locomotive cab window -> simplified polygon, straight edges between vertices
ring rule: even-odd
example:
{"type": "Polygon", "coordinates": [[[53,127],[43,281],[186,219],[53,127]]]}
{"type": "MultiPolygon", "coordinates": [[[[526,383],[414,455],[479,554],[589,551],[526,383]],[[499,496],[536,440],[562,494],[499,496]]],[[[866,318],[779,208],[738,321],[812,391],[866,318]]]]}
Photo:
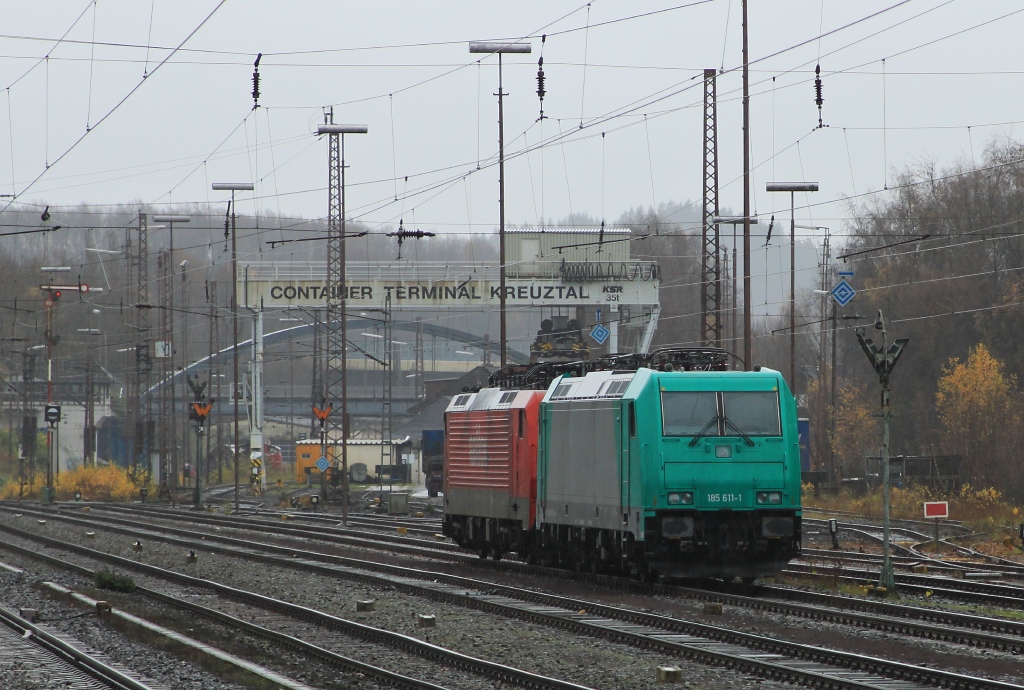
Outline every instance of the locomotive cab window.
{"type": "Polygon", "coordinates": [[[704,391],[662,391],[663,432],[665,436],[781,436],[781,426],[778,393],[770,391],[716,392],[704,391]]]}
{"type": "Polygon", "coordinates": [[[664,436],[691,436],[699,434],[712,435],[719,435],[717,424],[719,415],[717,394],[713,392],[677,392],[663,391],[662,398],[664,436]]]}
{"type": "Polygon", "coordinates": [[[737,428],[749,436],[781,436],[778,393],[768,391],[760,392],[750,391],[743,392],[726,392],[722,394],[726,418],[737,428]]]}

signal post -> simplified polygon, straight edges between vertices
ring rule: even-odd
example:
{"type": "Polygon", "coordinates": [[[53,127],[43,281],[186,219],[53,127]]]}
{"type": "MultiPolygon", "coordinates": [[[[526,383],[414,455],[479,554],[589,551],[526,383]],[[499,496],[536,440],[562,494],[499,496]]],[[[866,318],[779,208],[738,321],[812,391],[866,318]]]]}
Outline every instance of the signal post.
{"type": "MultiPolygon", "coordinates": [[[[330,466],[326,457],[327,451],[327,436],[326,423],[332,411],[332,406],[323,400],[321,408],[314,406],[312,408],[314,415],[318,422],[320,429],[321,455],[316,464],[317,468],[321,471],[321,496],[326,496],[326,469],[330,466]]],[[[343,505],[343,518],[347,523],[347,485],[343,505]]]]}
{"type": "MultiPolygon", "coordinates": [[[[47,403],[44,410],[44,419],[47,423],[47,483],[43,490],[41,499],[44,504],[51,504],[55,499],[55,476],[59,474],[59,429],[58,425],[61,420],[61,407],[53,404],[53,348],[60,339],[53,332],[53,314],[64,292],[75,292],[81,294],[89,291],[88,285],[80,282],[73,285],[58,285],[48,284],[40,285],[39,289],[47,293],[45,301],[46,315],[47,379],[47,403]]],[[[51,266],[50,270],[58,270],[51,266]]]]}
{"type": "Polygon", "coordinates": [[[199,382],[198,376],[193,379],[186,379],[189,386],[193,393],[194,400],[189,409],[189,419],[196,422],[196,477],[194,491],[194,508],[202,509],[202,491],[201,486],[203,465],[201,452],[202,448],[202,439],[205,429],[205,424],[212,407],[212,401],[206,402],[205,390],[209,382],[199,382]]]}

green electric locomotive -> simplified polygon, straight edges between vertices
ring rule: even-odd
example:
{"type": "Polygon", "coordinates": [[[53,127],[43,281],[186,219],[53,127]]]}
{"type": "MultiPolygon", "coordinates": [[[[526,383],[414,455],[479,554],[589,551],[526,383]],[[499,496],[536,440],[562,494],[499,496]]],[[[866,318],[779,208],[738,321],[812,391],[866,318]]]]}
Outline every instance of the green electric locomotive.
{"type": "Polygon", "coordinates": [[[795,400],[780,373],[766,368],[755,371],[667,371],[643,367],[633,371],[599,371],[580,376],[561,376],[552,382],[541,404],[538,450],[536,520],[531,556],[543,561],[596,571],[611,569],[652,577],[739,577],[746,580],[775,574],[800,553],[801,528],[799,443],[795,400]]]}

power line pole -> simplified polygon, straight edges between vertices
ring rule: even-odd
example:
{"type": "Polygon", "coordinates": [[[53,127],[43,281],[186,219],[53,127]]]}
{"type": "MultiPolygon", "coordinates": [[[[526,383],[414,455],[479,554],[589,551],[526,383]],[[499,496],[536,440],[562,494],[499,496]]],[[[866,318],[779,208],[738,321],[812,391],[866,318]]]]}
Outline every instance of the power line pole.
{"type": "Polygon", "coordinates": [[[392,402],[394,366],[392,317],[391,308],[391,294],[389,290],[385,297],[383,334],[384,338],[383,360],[383,371],[381,451],[381,472],[388,471],[390,480],[393,485],[393,466],[394,460],[391,442],[392,428],[392,402]]]}
{"type": "MultiPolygon", "coordinates": [[[[310,403],[313,408],[326,400],[326,391],[323,384],[326,364],[323,358],[322,338],[323,332],[323,323],[320,314],[320,310],[312,310],[313,328],[311,392],[310,403]]],[[[319,425],[315,417],[311,421],[310,434],[316,434],[323,425],[319,425]]]]}
{"type": "Polygon", "coordinates": [[[418,401],[426,398],[425,373],[425,361],[422,317],[416,317],[415,352],[414,398],[418,401]]]}
{"type": "Polygon", "coordinates": [[[744,283],[744,369],[749,372],[752,368],[751,292],[751,272],[750,249],[751,230],[750,213],[750,194],[749,91],[748,24],[748,0],[742,0],[742,93],[743,145],[743,216],[744,230],[743,235],[744,257],[743,265],[744,283]]]}
{"type": "Polygon", "coordinates": [[[177,486],[178,471],[175,449],[177,428],[175,410],[175,399],[173,381],[174,366],[173,327],[173,270],[171,266],[172,254],[168,251],[161,251],[158,256],[159,286],[159,296],[160,304],[163,308],[160,315],[161,328],[159,345],[156,353],[160,360],[160,381],[158,423],[159,433],[158,446],[160,473],[160,496],[170,499],[177,486]]]}
{"type": "MultiPolygon", "coordinates": [[[[216,281],[209,281],[208,286],[208,294],[210,323],[209,342],[209,352],[211,359],[211,376],[215,384],[212,392],[215,397],[211,402],[215,403],[216,410],[214,422],[216,429],[216,456],[217,460],[218,484],[223,484],[223,416],[221,412],[222,394],[222,371],[220,354],[221,346],[219,323],[216,312],[218,305],[218,290],[216,281]]],[[[206,442],[207,474],[209,474],[209,466],[214,455],[211,455],[212,433],[207,433],[206,442]]]]}
{"type": "Polygon", "coordinates": [[[22,424],[21,445],[19,462],[20,472],[20,479],[19,498],[23,497],[26,486],[30,487],[34,484],[35,476],[37,444],[37,416],[29,408],[29,390],[35,378],[35,371],[36,355],[24,351],[23,356],[22,383],[22,424]]]}
{"type": "Polygon", "coordinates": [[[721,282],[719,263],[719,226],[714,221],[718,214],[717,116],[716,69],[704,69],[703,168],[703,241],[701,291],[701,303],[703,311],[702,326],[702,339],[706,346],[721,347],[722,327],[720,314],[721,282]]]}
{"type": "Polygon", "coordinates": [[[254,191],[254,183],[212,183],[213,191],[231,191],[230,217],[232,281],[231,300],[232,328],[233,377],[232,386],[233,412],[233,454],[234,476],[234,510],[238,512],[240,499],[239,494],[240,473],[238,456],[240,451],[239,420],[239,398],[240,384],[238,342],[238,285],[237,262],[237,239],[235,191],[254,191]]]}

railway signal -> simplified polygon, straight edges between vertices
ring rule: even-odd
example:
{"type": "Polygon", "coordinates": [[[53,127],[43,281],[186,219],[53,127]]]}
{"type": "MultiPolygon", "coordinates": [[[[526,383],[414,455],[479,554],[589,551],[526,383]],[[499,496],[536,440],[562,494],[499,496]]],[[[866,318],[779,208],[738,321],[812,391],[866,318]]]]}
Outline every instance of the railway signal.
{"type": "MultiPolygon", "coordinates": [[[[322,407],[312,406],[313,413],[320,425],[321,456],[316,466],[321,469],[321,494],[326,496],[326,471],[328,464],[326,459],[327,451],[326,447],[327,441],[326,423],[332,412],[333,406],[325,401],[320,402],[322,407]],[[321,460],[325,467],[320,468],[321,460]]],[[[344,438],[342,442],[344,448],[344,438]]],[[[343,512],[347,513],[347,509],[343,512]]]]}
{"type": "Polygon", "coordinates": [[[863,328],[857,328],[856,333],[859,343],[878,375],[881,389],[881,410],[883,421],[882,459],[883,473],[883,562],[879,585],[885,587],[887,592],[895,592],[895,581],[891,563],[889,518],[890,512],[889,481],[889,431],[890,427],[889,394],[889,382],[892,371],[909,342],[909,338],[899,338],[890,346],[887,341],[887,333],[882,312],[879,310],[874,328],[882,331],[882,345],[876,346],[871,339],[865,338],[863,328]]]}
{"type": "Polygon", "coordinates": [[[829,520],[829,530],[831,537],[833,550],[840,550],[840,545],[838,541],[838,523],[837,519],[833,518],[829,520]]]}
{"type": "Polygon", "coordinates": [[[200,382],[197,374],[194,378],[185,378],[195,398],[188,408],[188,416],[190,420],[196,422],[196,476],[194,494],[194,508],[202,508],[202,470],[203,466],[202,459],[202,436],[205,430],[205,424],[212,407],[212,401],[206,402],[205,390],[209,382],[200,382]]]}
{"type": "Polygon", "coordinates": [[[50,427],[53,427],[60,422],[62,418],[61,407],[60,405],[53,405],[49,404],[44,407],[44,420],[48,423],[50,427]]]}

